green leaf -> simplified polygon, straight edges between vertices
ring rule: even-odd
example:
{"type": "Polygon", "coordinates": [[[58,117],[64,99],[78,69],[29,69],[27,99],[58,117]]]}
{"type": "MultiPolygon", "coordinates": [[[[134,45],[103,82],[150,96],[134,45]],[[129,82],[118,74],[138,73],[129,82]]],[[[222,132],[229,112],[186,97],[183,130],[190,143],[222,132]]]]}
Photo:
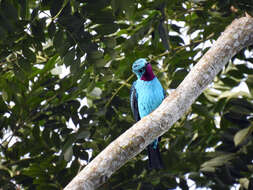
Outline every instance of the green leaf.
{"type": "Polygon", "coordinates": [[[73,48],[69,51],[68,51],[64,57],[64,62],[66,66],[67,66],[71,65],[74,61],[75,55],[75,48],[73,48]]]}
{"type": "Polygon", "coordinates": [[[189,72],[185,69],[180,69],[175,72],[174,73],[172,79],[172,81],[169,87],[172,88],[176,88],[183,80],[188,73],[189,72]]]}
{"type": "Polygon", "coordinates": [[[82,139],[89,138],[90,134],[90,131],[89,131],[85,129],[79,129],[77,133],[77,135],[76,139],[82,139]]]}
{"type": "Polygon", "coordinates": [[[83,160],[88,160],[89,156],[87,152],[85,151],[81,151],[78,153],[78,157],[83,160]]]}
{"type": "Polygon", "coordinates": [[[179,46],[184,44],[184,40],[179,36],[169,36],[169,40],[172,45],[175,46],[179,46]]]}
{"type": "Polygon", "coordinates": [[[237,86],[237,85],[240,83],[235,80],[231,78],[227,78],[229,77],[225,78],[222,78],[220,79],[224,84],[228,86],[233,87],[237,86]]]}
{"type": "Polygon", "coordinates": [[[27,79],[25,74],[24,71],[21,66],[18,65],[18,66],[14,68],[14,71],[15,75],[19,81],[23,81],[27,79]]]}
{"type": "Polygon", "coordinates": [[[99,14],[93,13],[90,15],[90,19],[94,22],[98,24],[113,24],[114,20],[114,19],[113,15],[111,11],[105,9],[105,10],[100,11],[99,14]]]}
{"type": "Polygon", "coordinates": [[[2,97],[4,101],[8,101],[8,96],[7,92],[3,90],[2,93],[2,97]]]}
{"type": "Polygon", "coordinates": [[[45,128],[42,133],[42,137],[44,141],[44,142],[46,145],[48,149],[50,147],[52,143],[51,140],[51,133],[52,133],[49,128],[45,128]]]}
{"type": "Polygon", "coordinates": [[[53,38],[53,36],[54,36],[56,31],[56,27],[53,21],[52,21],[48,27],[48,33],[51,38],[53,38]]]}
{"type": "Polygon", "coordinates": [[[55,133],[53,133],[52,138],[52,143],[58,148],[60,148],[61,142],[60,137],[59,139],[59,134],[55,133]]]}
{"type": "Polygon", "coordinates": [[[71,152],[70,147],[72,150],[72,145],[76,140],[76,134],[72,134],[70,135],[69,135],[67,140],[64,145],[62,149],[63,155],[65,155],[65,152],[69,151],[70,152],[66,154],[69,155],[71,152]]]}
{"type": "Polygon", "coordinates": [[[207,172],[214,173],[215,172],[215,168],[213,167],[205,167],[201,168],[202,173],[203,172],[207,172]]]}
{"type": "Polygon", "coordinates": [[[243,188],[248,189],[249,187],[250,181],[246,178],[240,178],[240,181],[239,179],[240,184],[243,188]]]}
{"type": "Polygon", "coordinates": [[[40,72],[40,74],[43,74],[49,71],[54,68],[54,67],[56,63],[57,58],[58,60],[58,55],[56,55],[51,58],[49,60],[45,65],[44,67],[40,72]]]}
{"type": "Polygon", "coordinates": [[[252,96],[253,94],[253,75],[249,75],[246,81],[247,84],[251,93],[252,96]]]}
{"type": "Polygon", "coordinates": [[[135,1],[133,0],[123,0],[125,1],[121,1],[120,4],[123,10],[124,8],[126,16],[128,19],[133,19],[135,11],[135,7],[134,5],[135,1]]]}
{"type": "Polygon", "coordinates": [[[40,130],[38,126],[34,126],[33,131],[32,130],[34,138],[38,140],[40,139],[40,130]]]}
{"type": "Polygon", "coordinates": [[[56,34],[54,38],[53,42],[55,46],[55,47],[59,49],[61,46],[63,42],[63,38],[65,38],[63,36],[64,34],[62,30],[59,30],[56,34]]]}
{"type": "Polygon", "coordinates": [[[250,94],[247,93],[242,91],[236,92],[226,91],[224,92],[220,95],[218,99],[220,99],[220,100],[224,98],[230,99],[233,98],[237,98],[241,96],[244,97],[250,97],[250,94]]]}
{"type": "Polygon", "coordinates": [[[53,43],[57,51],[60,55],[62,57],[64,57],[71,45],[70,44],[68,40],[67,35],[63,30],[59,30],[55,35],[53,41],[53,43]]]}
{"type": "Polygon", "coordinates": [[[121,6],[120,5],[121,2],[117,0],[112,0],[111,3],[112,8],[113,10],[113,14],[116,16],[119,14],[121,6]]]}
{"type": "Polygon", "coordinates": [[[224,154],[216,157],[208,161],[204,162],[201,166],[201,168],[207,168],[218,167],[228,163],[231,159],[233,159],[235,155],[231,153],[232,154],[224,154]]]}
{"type": "Polygon", "coordinates": [[[236,70],[234,69],[229,71],[226,73],[230,76],[234,77],[238,79],[242,79],[244,77],[243,72],[239,71],[241,70],[236,70]]]}
{"type": "Polygon", "coordinates": [[[73,151],[72,146],[69,146],[64,153],[64,158],[67,162],[71,160],[73,155],[73,151]]]}
{"type": "Polygon", "coordinates": [[[95,28],[94,28],[96,32],[102,35],[108,35],[114,33],[118,30],[118,26],[112,23],[113,24],[102,24],[98,26],[95,28]]]}
{"type": "Polygon", "coordinates": [[[10,178],[11,174],[11,171],[6,167],[0,165],[0,173],[1,177],[8,178],[10,178]]]}
{"type": "Polygon", "coordinates": [[[239,131],[235,134],[234,139],[235,146],[241,145],[251,134],[253,131],[253,126],[250,126],[250,127],[243,129],[239,131]]]}
{"type": "Polygon", "coordinates": [[[235,67],[243,73],[248,74],[253,74],[253,70],[250,68],[245,64],[238,64],[240,65],[235,65],[235,67]]]}
{"type": "Polygon", "coordinates": [[[4,15],[5,16],[9,19],[13,21],[12,22],[17,20],[18,18],[17,11],[15,7],[10,3],[12,2],[6,1],[2,1],[1,4],[2,11],[4,15]]]}
{"type": "Polygon", "coordinates": [[[75,60],[73,61],[72,62],[70,68],[70,72],[73,74],[77,75],[78,72],[80,75],[80,61],[79,60],[75,60]]]}
{"type": "Polygon", "coordinates": [[[23,53],[26,58],[30,61],[34,63],[35,61],[36,63],[36,56],[34,52],[29,49],[30,48],[25,47],[23,50],[23,53]]]}

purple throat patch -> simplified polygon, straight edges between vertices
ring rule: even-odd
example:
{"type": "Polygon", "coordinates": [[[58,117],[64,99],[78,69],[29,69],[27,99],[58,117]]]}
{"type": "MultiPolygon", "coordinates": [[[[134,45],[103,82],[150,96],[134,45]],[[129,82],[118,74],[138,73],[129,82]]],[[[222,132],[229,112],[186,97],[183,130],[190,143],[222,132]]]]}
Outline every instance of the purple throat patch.
{"type": "Polygon", "coordinates": [[[155,77],[155,76],[152,70],[152,67],[149,63],[146,67],[146,70],[144,74],[142,75],[141,80],[148,81],[150,81],[154,79],[155,77]]]}

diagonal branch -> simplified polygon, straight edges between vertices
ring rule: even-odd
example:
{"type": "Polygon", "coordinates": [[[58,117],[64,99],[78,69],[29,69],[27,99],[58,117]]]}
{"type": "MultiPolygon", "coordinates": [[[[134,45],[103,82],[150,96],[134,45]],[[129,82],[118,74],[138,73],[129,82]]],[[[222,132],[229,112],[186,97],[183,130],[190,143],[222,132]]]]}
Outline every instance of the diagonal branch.
{"type": "Polygon", "coordinates": [[[243,17],[232,22],[221,35],[216,42],[194,67],[175,91],[167,97],[157,109],[134,125],[119,137],[108,146],[91,162],[65,187],[65,190],[91,190],[95,189],[105,182],[113,173],[141,151],[156,138],[168,131],[173,124],[184,115],[191,105],[203,91],[212,81],[217,74],[232,57],[242,49],[253,44],[253,18],[247,17],[243,17]]]}

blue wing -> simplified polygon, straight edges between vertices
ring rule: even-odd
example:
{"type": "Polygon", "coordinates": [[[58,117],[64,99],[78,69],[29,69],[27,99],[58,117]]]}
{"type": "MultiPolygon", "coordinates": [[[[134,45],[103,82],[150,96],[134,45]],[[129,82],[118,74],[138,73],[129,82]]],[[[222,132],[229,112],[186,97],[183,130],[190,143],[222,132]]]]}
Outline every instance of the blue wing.
{"type": "Polygon", "coordinates": [[[140,119],[140,117],[138,107],[137,95],[135,87],[136,82],[134,82],[131,88],[130,93],[130,99],[131,109],[133,113],[134,119],[137,121],[141,120],[140,119]]]}

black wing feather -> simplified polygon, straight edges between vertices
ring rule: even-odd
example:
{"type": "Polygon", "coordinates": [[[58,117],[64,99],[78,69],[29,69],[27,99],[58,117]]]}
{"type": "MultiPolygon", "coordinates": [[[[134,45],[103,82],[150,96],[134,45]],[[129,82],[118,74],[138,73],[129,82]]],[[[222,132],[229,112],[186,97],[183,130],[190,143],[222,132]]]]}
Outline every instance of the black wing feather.
{"type": "Polygon", "coordinates": [[[131,88],[130,93],[130,97],[131,109],[133,113],[134,119],[137,121],[141,120],[140,119],[140,117],[138,107],[137,95],[135,87],[135,82],[134,82],[131,88]]]}

